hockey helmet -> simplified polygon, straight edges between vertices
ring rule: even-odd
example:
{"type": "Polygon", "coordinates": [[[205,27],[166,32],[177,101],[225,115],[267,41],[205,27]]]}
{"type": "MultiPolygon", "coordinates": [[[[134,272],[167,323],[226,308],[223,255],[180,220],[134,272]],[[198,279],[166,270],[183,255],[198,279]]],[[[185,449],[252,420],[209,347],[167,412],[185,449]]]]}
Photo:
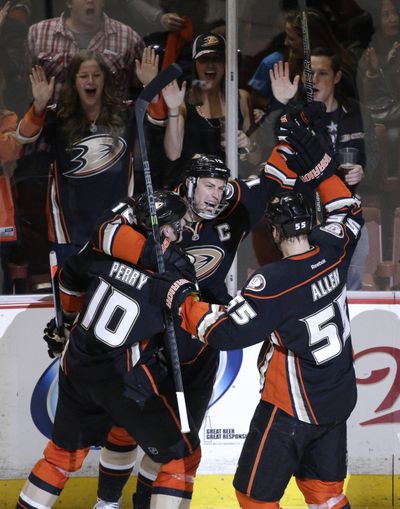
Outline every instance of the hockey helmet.
{"type": "Polygon", "coordinates": [[[312,225],[312,214],[301,193],[287,192],[273,198],[267,206],[266,215],[269,220],[274,226],[278,228],[281,233],[283,238],[292,237],[307,234],[311,231],[312,225]]]}
{"type": "Polygon", "coordinates": [[[199,178],[216,178],[224,180],[227,185],[231,173],[230,170],[218,156],[201,153],[195,153],[192,157],[184,172],[185,180],[186,195],[190,206],[194,213],[205,219],[212,219],[218,216],[227,206],[227,186],[226,186],[220,203],[211,207],[206,211],[197,209],[194,198],[195,191],[199,178]]]}
{"type": "MultiPolygon", "coordinates": [[[[153,192],[156,212],[158,220],[158,225],[162,226],[166,224],[171,224],[178,232],[181,231],[181,218],[185,215],[187,208],[185,201],[177,193],[167,190],[157,190],[153,192]]],[[[143,193],[138,195],[135,201],[134,211],[137,224],[138,224],[148,230],[152,230],[152,223],[150,214],[150,210],[147,193],[143,193]]]]}

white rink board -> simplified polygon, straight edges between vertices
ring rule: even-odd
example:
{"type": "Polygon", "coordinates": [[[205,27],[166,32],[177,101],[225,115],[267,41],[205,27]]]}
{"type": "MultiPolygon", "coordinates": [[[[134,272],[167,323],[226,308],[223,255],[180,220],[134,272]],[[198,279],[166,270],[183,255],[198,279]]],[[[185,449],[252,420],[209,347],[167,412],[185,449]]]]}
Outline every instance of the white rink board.
{"type": "MultiPolygon", "coordinates": [[[[350,304],[350,311],[359,393],[358,403],[349,421],[349,471],[353,474],[392,474],[394,463],[394,473],[399,473],[400,387],[400,304],[380,303],[376,300],[370,303],[350,304]]],[[[29,298],[12,300],[1,297],[0,305],[0,479],[24,478],[41,455],[47,439],[38,429],[32,418],[32,411],[38,414],[37,409],[31,407],[32,394],[43,374],[52,363],[47,354],[47,350],[42,338],[43,327],[53,314],[50,299],[31,298],[30,302],[43,307],[26,307],[29,298]]],[[[199,472],[203,474],[233,473],[250,420],[259,397],[259,382],[256,364],[259,345],[243,350],[243,358],[240,370],[233,382],[226,383],[226,357],[222,357],[222,364],[217,381],[219,389],[225,384],[226,391],[208,411],[201,433],[203,448],[203,457],[199,472]]],[[[92,451],[85,463],[81,475],[97,476],[98,451],[92,451]]],[[[43,409],[48,409],[51,416],[51,401],[43,397],[43,409]]],[[[394,302],[394,294],[385,294],[392,296],[386,302],[394,302]]]]}

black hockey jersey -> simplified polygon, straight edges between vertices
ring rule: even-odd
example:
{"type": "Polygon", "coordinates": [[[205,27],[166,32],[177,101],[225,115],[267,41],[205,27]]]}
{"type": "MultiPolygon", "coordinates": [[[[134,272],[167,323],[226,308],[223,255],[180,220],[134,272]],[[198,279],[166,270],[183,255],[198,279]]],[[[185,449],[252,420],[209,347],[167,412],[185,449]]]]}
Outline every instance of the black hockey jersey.
{"type": "MultiPolygon", "coordinates": [[[[179,244],[193,259],[199,286],[203,300],[224,304],[228,303],[231,297],[228,293],[225,280],[241,241],[258,222],[262,216],[269,200],[279,191],[293,189],[297,177],[286,165],[284,160],[275,147],[258,178],[247,180],[234,180],[229,183],[228,201],[230,206],[214,220],[204,220],[185,227],[179,244]]],[[[99,227],[92,237],[94,248],[100,251],[137,264],[144,241],[143,236],[134,225],[132,205],[129,200],[116,205],[101,218],[99,227]]],[[[184,363],[193,361],[203,348],[197,342],[188,342],[185,334],[177,329],[177,338],[180,360],[184,363]]],[[[183,195],[183,187],[177,189],[183,195]]]]}
{"type": "Polygon", "coordinates": [[[130,264],[113,259],[103,254],[96,253],[88,246],[77,255],[68,258],[60,274],[60,287],[63,306],[66,311],[74,311],[81,308],[78,318],[73,327],[67,347],[63,354],[63,365],[66,372],[73,371],[83,377],[91,377],[106,378],[118,372],[130,371],[137,362],[143,362],[148,356],[153,354],[157,341],[156,335],[164,330],[163,313],[148,302],[148,282],[150,273],[130,264]],[[83,303],[76,305],[76,299],[83,299],[83,303]],[[153,337],[150,344],[147,340],[153,337]]]}
{"type": "Polygon", "coordinates": [[[133,193],[133,177],[132,150],[135,134],[133,118],[127,118],[125,128],[114,143],[111,135],[101,126],[96,126],[97,132],[89,131],[69,149],[65,146],[63,134],[55,113],[49,112],[42,135],[50,147],[53,161],[50,170],[47,202],[48,234],[51,241],[62,244],[71,243],[83,245],[90,237],[97,219],[104,210],[110,207],[117,201],[133,193]]]}
{"type": "Polygon", "coordinates": [[[311,250],[303,254],[289,257],[262,267],[254,273],[238,296],[231,300],[227,309],[187,299],[181,309],[182,327],[207,344],[222,350],[238,349],[265,341],[260,356],[259,368],[263,378],[262,399],[268,401],[302,421],[317,424],[331,423],[346,418],[354,407],[356,400],[356,389],[346,292],[347,269],[363,223],[360,205],[354,197],[330,202],[328,208],[331,212],[324,224],[314,229],[310,236],[311,250]]]}
{"type": "MultiPolygon", "coordinates": [[[[237,179],[228,183],[228,208],[215,219],[199,221],[185,227],[179,244],[193,259],[200,290],[204,299],[211,302],[226,303],[230,300],[225,281],[241,241],[260,220],[270,199],[279,191],[293,189],[297,176],[288,168],[275,148],[257,179],[244,180],[237,179]]],[[[95,248],[108,254],[136,262],[134,246],[139,242],[137,234],[126,225],[133,223],[129,218],[129,205],[124,208],[122,204],[116,206],[102,218],[101,225],[93,237],[93,241],[95,248]]],[[[184,191],[181,185],[177,190],[183,195],[184,191]]],[[[142,240],[140,246],[144,245],[142,240]]]]}

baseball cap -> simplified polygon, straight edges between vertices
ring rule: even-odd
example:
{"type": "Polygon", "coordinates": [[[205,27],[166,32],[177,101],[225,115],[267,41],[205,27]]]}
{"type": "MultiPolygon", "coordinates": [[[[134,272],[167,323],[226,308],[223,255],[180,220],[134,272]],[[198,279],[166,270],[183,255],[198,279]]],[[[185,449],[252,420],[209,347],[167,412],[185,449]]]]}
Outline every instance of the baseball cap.
{"type": "Polygon", "coordinates": [[[18,19],[21,21],[27,21],[27,19],[31,13],[31,0],[12,0],[10,6],[8,15],[13,18],[18,19]]]}
{"type": "Polygon", "coordinates": [[[225,53],[225,39],[221,35],[209,33],[197,36],[193,44],[192,51],[192,58],[196,59],[205,54],[212,53],[225,53]]]}

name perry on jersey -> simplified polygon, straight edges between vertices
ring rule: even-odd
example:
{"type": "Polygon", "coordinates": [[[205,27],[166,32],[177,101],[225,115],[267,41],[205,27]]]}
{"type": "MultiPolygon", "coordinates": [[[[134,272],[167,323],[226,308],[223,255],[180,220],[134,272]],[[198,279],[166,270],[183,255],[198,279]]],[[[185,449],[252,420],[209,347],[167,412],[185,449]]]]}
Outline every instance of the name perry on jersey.
{"type": "Polygon", "coordinates": [[[335,269],[311,285],[311,289],[314,302],[325,296],[331,292],[340,285],[340,280],[339,273],[338,269],[335,269]]]}
{"type": "Polygon", "coordinates": [[[109,275],[110,276],[129,285],[133,287],[135,286],[140,291],[149,278],[148,276],[144,274],[137,270],[118,262],[113,262],[109,275]]]}

